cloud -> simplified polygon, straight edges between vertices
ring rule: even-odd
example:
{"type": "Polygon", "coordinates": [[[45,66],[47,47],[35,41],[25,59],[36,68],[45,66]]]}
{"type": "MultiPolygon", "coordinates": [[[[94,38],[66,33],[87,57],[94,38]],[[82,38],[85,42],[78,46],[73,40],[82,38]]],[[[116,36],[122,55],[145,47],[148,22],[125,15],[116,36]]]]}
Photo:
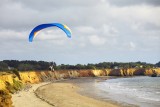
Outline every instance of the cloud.
{"type": "Polygon", "coordinates": [[[105,38],[102,38],[96,35],[91,35],[93,36],[89,36],[89,40],[91,44],[96,45],[104,45],[106,41],[105,38]]]}
{"type": "MultiPolygon", "coordinates": [[[[107,0],[105,1],[113,5],[120,6],[124,6],[137,5],[145,4],[150,5],[159,6],[160,5],[160,1],[158,0],[107,0]]],[[[103,0],[103,1],[104,1],[105,0],[103,0]]]]}
{"type": "Polygon", "coordinates": [[[101,34],[103,34],[105,36],[112,36],[110,37],[115,36],[119,36],[117,34],[118,32],[116,28],[111,25],[109,25],[103,24],[102,28],[101,29],[101,34]]]}
{"type": "MultiPolygon", "coordinates": [[[[0,35],[2,36],[0,36],[2,40],[6,40],[5,41],[5,42],[9,40],[10,42],[10,40],[14,40],[19,41],[20,40],[24,40],[28,37],[24,36],[27,35],[27,32],[19,32],[12,30],[0,30],[0,35]]],[[[2,42],[3,42],[4,41],[2,41],[2,42]]]]}
{"type": "Polygon", "coordinates": [[[0,11],[1,15],[0,20],[1,25],[0,28],[0,43],[1,53],[0,60],[8,58],[18,59],[53,60],[57,61],[59,63],[87,63],[88,61],[92,62],[92,58],[96,62],[103,60],[116,61],[119,55],[119,60],[125,61],[129,61],[131,60],[126,58],[129,57],[131,53],[129,52],[135,52],[133,57],[137,58],[142,58],[142,60],[145,60],[146,56],[157,56],[151,61],[148,58],[148,61],[152,62],[158,61],[160,57],[158,53],[160,52],[159,45],[160,39],[160,15],[160,11],[159,0],[117,0],[103,0],[99,1],[95,0],[84,0],[78,1],[70,0],[64,1],[54,0],[41,0],[37,1],[29,0],[2,0],[0,4],[0,11]],[[49,23],[51,22],[58,22],[66,24],[72,31],[72,38],[68,39],[63,31],[53,27],[42,31],[38,34],[33,43],[28,43],[28,36],[30,32],[33,28],[39,24],[44,23],[49,23]],[[68,62],[69,57],[70,58],[74,59],[68,62]],[[141,53],[147,52],[147,53],[143,54],[141,53]],[[125,51],[125,57],[123,55],[125,51]],[[81,60],[78,60],[79,57],[81,60]],[[81,58],[82,56],[85,58],[81,58]]]}
{"type": "Polygon", "coordinates": [[[129,46],[130,50],[134,50],[136,47],[136,46],[133,42],[129,42],[129,46]]]}
{"type": "Polygon", "coordinates": [[[83,34],[92,34],[97,32],[96,29],[92,28],[94,27],[86,26],[79,26],[76,28],[77,32],[79,32],[83,34]]]}

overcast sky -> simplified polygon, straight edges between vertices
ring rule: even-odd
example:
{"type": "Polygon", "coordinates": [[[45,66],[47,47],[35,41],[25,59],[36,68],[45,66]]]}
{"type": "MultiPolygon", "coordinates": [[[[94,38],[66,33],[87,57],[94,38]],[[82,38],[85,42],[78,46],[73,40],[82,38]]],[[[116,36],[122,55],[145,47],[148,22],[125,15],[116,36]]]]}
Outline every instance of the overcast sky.
{"type": "Polygon", "coordinates": [[[157,63],[160,59],[160,0],[1,0],[0,3],[0,60],[12,59],[17,60],[35,60],[54,61],[59,64],[75,64],[79,63],[83,64],[92,63],[97,63],[105,61],[108,62],[132,62],[141,61],[151,63],[157,63]],[[56,27],[50,28],[40,31],[32,43],[28,43],[28,36],[31,30],[36,26],[43,23],[53,23],[57,22],[65,24],[72,30],[72,38],[70,39],[66,37],[65,33],[56,27]]]}

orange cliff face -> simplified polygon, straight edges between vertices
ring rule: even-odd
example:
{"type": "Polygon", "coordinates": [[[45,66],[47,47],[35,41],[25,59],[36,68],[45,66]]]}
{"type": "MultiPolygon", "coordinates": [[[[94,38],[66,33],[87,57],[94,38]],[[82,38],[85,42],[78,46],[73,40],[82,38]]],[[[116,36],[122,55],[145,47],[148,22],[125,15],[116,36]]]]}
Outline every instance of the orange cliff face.
{"type": "Polygon", "coordinates": [[[31,84],[48,81],[63,79],[69,78],[86,77],[104,76],[135,76],[144,75],[148,75],[148,76],[153,74],[154,73],[160,75],[160,68],[150,69],[138,69],[133,68],[129,69],[112,69],[94,70],[61,70],[52,72],[50,71],[35,71],[19,72],[20,78],[19,78],[14,74],[8,74],[0,75],[0,94],[6,94],[4,95],[0,95],[0,100],[1,100],[5,101],[0,103],[3,105],[9,104],[5,107],[10,107],[12,106],[11,97],[9,93],[9,92],[13,92],[13,89],[18,87],[14,87],[18,85],[16,84],[18,83],[23,83],[21,84],[31,83],[31,84]],[[8,97],[2,97],[5,96],[5,95],[8,97]],[[13,87],[11,87],[12,85],[13,87]],[[5,102],[6,101],[8,102],[5,102]]]}
{"type": "Polygon", "coordinates": [[[20,75],[21,80],[20,80],[13,74],[0,75],[0,89],[5,89],[5,83],[6,81],[10,83],[11,84],[13,84],[13,79],[18,80],[16,81],[21,81],[23,83],[37,83],[47,81],[51,81],[57,79],[73,78],[78,77],[86,77],[93,76],[91,77],[98,76],[132,76],[147,75],[151,75],[156,72],[158,74],[160,74],[160,68],[150,69],[138,69],[132,68],[130,69],[112,69],[94,70],[61,70],[52,72],[50,71],[33,71],[21,72],[19,73],[20,75]]]}
{"type": "Polygon", "coordinates": [[[14,74],[8,74],[6,75],[0,75],[0,90],[6,89],[6,82],[10,82],[8,83],[13,84],[13,79],[18,80],[17,76],[16,78],[14,74]]]}
{"type": "Polygon", "coordinates": [[[13,74],[0,75],[0,89],[4,89],[5,87],[5,83],[6,81],[10,83],[11,84],[13,84],[13,79],[18,80],[16,81],[21,81],[23,83],[37,83],[46,81],[50,81],[58,79],[72,78],[79,77],[84,77],[105,76],[128,76],[151,75],[156,72],[158,74],[160,74],[160,68],[150,69],[138,69],[132,68],[130,69],[112,69],[94,70],[62,70],[51,72],[53,71],[31,71],[21,72],[19,73],[20,75],[21,80],[20,80],[13,74]]]}
{"type": "Polygon", "coordinates": [[[11,84],[13,84],[13,79],[19,81],[20,81],[25,84],[26,83],[37,83],[46,81],[50,81],[58,79],[72,78],[79,77],[86,77],[93,76],[91,77],[98,76],[132,76],[147,75],[151,75],[156,72],[158,74],[160,74],[160,68],[150,69],[136,69],[132,68],[130,69],[112,69],[94,70],[61,70],[52,72],[50,71],[35,71],[21,72],[19,73],[21,78],[21,80],[20,80],[13,74],[0,75],[0,89],[5,89],[6,87],[5,81],[6,83],[6,81],[10,83],[11,84]]]}
{"type": "Polygon", "coordinates": [[[0,107],[14,107],[12,106],[12,102],[11,99],[13,97],[9,94],[8,90],[0,90],[0,107]]]}

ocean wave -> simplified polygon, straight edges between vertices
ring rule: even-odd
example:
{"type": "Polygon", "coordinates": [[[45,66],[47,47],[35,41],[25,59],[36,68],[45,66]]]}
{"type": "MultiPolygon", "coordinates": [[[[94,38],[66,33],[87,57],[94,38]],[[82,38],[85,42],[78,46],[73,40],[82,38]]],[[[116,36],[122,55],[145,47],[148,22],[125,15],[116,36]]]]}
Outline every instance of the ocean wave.
{"type": "Polygon", "coordinates": [[[160,78],[158,81],[150,80],[148,80],[153,78],[137,77],[135,78],[124,78],[107,80],[107,81],[99,83],[97,85],[98,88],[109,93],[113,95],[114,93],[115,97],[117,93],[117,96],[123,96],[131,99],[134,100],[141,102],[155,102],[160,103],[159,100],[160,102],[160,78]]]}

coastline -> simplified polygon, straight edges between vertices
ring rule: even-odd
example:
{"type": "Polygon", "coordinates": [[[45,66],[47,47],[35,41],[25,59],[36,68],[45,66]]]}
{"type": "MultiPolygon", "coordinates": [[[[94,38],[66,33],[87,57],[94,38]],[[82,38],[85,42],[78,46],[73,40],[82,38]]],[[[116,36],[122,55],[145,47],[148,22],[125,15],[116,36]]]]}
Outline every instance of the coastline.
{"type": "Polygon", "coordinates": [[[130,104],[139,106],[140,107],[160,107],[160,96],[159,98],[160,92],[159,94],[160,87],[159,89],[160,78],[158,77],[153,78],[148,76],[135,76],[137,77],[129,78],[123,78],[111,79],[104,82],[101,82],[96,86],[103,92],[107,94],[101,96],[105,99],[109,98],[115,101],[122,102],[130,104]]]}
{"type": "Polygon", "coordinates": [[[26,107],[54,107],[52,106],[59,107],[134,107],[132,106],[127,104],[125,105],[118,103],[115,101],[111,100],[105,101],[99,98],[97,98],[93,96],[86,93],[86,91],[82,91],[86,87],[79,85],[82,83],[86,83],[87,85],[87,79],[91,81],[98,82],[99,82],[103,81],[107,79],[111,79],[113,78],[99,77],[101,78],[93,77],[82,77],[84,78],[70,79],[63,81],[64,80],[59,81],[44,83],[34,84],[33,83],[32,88],[30,88],[28,92],[22,91],[17,94],[12,95],[13,106],[18,107],[22,106],[25,107],[24,105],[26,105],[26,107]]]}
{"type": "Polygon", "coordinates": [[[79,87],[76,86],[71,83],[59,82],[57,82],[52,84],[46,85],[43,87],[39,87],[36,91],[37,96],[53,105],[56,107],[107,107],[105,106],[110,107],[120,107],[119,105],[113,104],[107,102],[99,101],[101,100],[96,100],[96,99],[85,96],[78,93],[77,94],[77,90],[79,90],[79,87]],[[50,90],[51,88],[51,92],[50,90]]]}

